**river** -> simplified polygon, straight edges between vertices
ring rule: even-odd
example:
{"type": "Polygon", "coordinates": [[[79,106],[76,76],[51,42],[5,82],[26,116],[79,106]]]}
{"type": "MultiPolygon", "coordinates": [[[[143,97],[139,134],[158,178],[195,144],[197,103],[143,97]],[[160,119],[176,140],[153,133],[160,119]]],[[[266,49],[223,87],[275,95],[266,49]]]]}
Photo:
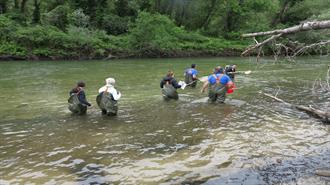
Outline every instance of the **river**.
{"type": "Polygon", "coordinates": [[[313,105],[325,110],[329,109],[330,93],[323,91],[316,81],[320,79],[325,81],[329,57],[320,58],[300,58],[294,63],[264,59],[257,63],[254,58],[216,58],[154,59],[99,61],[0,62],[0,184],[174,184],[305,184],[328,184],[330,179],[313,174],[316,169],[330,167],[330,127],[302,112],[289,107],[260,94],[260,91],[272,94],[288,102],[303,105],[313,105]],[[174,71],[178,80],[183,80],[183,70],[193,63],[197,64],[200,76],[209,75],[215,66],[236,63],[240,71],[253,70],[250,75],[236,75],[236,85],[238,89],[227,97],[227,102],[224,106],[205,103],[206,94],[199,93],[202,84],[198,84],[196,89],[179,90],[179,101],[164,102],[160,93],[159,82],[169,69],[174,71]],[[116,117],[102,116],[95,102],[98,88],[104,85],[104,80],[108,77],[115,77],[117,89],[121,91],[122,97],[119,102],[119,111],[116,117]],[[72,116],[67,107],[68,93],[78,80],[85,80],[87,99],[93,104],[85,116],[72,116]]]}

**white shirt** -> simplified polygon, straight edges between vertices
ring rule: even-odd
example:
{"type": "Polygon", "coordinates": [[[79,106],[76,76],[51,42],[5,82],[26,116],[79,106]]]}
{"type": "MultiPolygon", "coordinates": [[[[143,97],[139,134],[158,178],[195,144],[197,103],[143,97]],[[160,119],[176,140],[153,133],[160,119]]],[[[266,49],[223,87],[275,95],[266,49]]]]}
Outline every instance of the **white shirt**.
{"type": "Polygon", "coordinates": [[[112,94],[113,97],[116,101],[120,99],[121,95],[121,93],[114,88],[114,87],[110,85],[106,85],[102,87],[97,91],[100,93],[105,92],[105,91],[111,94],[112,94]]]}

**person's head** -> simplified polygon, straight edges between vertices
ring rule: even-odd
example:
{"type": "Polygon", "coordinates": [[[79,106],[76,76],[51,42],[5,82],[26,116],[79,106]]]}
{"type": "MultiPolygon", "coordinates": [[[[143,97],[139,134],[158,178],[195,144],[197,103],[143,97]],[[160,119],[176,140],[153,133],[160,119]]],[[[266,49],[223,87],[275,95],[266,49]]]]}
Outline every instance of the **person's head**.
{"type": "Polygon", "coordinates": [[[196,64],[191,64],[191,68],[196,68],[196,64]]]}
{"type": "Polygon", "coordinates": [[[86,85],[84,81],[78,81],[77,83],[77,87],[85,87],[85,85],[86,85]]]}
{"type": "Polygon", "coordinates": [[[166,76],[169,77],[174,77],[174,72],[170,70],[169,70],[166,76]]]}
{"type": "Polygon", "coordinates": [[[107,78],[105,81],[107,86],[114,86],[115,83],[115,79],[113,78],[107,78]]]}
{"type": "Polygon", "coordinates": [[[236,64],[231,65],[232,68],[235,69],[236,69],[236,64]]]}
{"type": "Polygon", "coordinates": [[[223,68],[221,66],[217,66],[216,68],[215,66],[214,73],[215,74],[222,74],[223,72],[223,68]]]}

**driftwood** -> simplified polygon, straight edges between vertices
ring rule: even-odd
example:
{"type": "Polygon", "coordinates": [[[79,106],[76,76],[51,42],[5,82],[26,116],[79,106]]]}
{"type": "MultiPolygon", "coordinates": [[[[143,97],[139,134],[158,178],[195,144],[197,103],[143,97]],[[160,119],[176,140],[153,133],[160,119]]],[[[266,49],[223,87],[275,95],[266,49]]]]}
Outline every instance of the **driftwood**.
{"type": "Polygon", "coordinates": [[[330,170],[317,170],[316,169],[315,174],[321,176],[330,177],[330,170]]]}
{"type": "Polygon", "coordinates": [[[313,108],[312,106],[308,106],[308,107],[300,105],[296,105],[286,102],[285,101],[270,94],[259,92],[262,94],[275,100],[285,104],[291,107],[293,107],[301,111],[303,111],[316,118],[320,119],[324,122],[326,123],[330,123],[330,112],[327,112],[313,108]]]}
{"type": "Polygon", "coordinates": [[[253,33],[243,34],[242,37],[244,38],[253,37],[256,42],[256,44],[249,47],[242,53],[242,57],[243,56],[258,48],[260,48],[266,44],[277,39],[277,38],[281,37],[285,35],[291,34],[304,31],[316,30],[323,29],[329,29],[330,27],[330,20],[325,20],[327,21],[319,21],[307,22],[291,27],[283,29],[279,29],[270,31],[253,33]],[[272,36],[265,40],[259,43],[258,43],[254,37],[259,36],[266,36],[268,35],[272,35],[272,36]]]}

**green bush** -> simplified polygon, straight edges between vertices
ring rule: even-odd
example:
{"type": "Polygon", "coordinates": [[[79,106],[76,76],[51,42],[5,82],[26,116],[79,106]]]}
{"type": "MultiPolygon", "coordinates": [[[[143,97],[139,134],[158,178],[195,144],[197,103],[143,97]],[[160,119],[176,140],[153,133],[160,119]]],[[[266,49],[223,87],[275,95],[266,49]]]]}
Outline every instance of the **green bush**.
{"type": "Polygon", "coordinates": [[[8,18],[2,15],[0,15],[0,36],[1,40],[8,40],[8,39],[13,32],[17,29],[17,26],[15,22],[8,18]]]}
{"type": "Polygon", "coordinates": [[[17,44],[13,42],[1,41],[0,44],[0,55],[7,55],[16,56],[20,56],[22,57],[27,55],[27,51],[26,48],[18,46],[17,44]]]}

